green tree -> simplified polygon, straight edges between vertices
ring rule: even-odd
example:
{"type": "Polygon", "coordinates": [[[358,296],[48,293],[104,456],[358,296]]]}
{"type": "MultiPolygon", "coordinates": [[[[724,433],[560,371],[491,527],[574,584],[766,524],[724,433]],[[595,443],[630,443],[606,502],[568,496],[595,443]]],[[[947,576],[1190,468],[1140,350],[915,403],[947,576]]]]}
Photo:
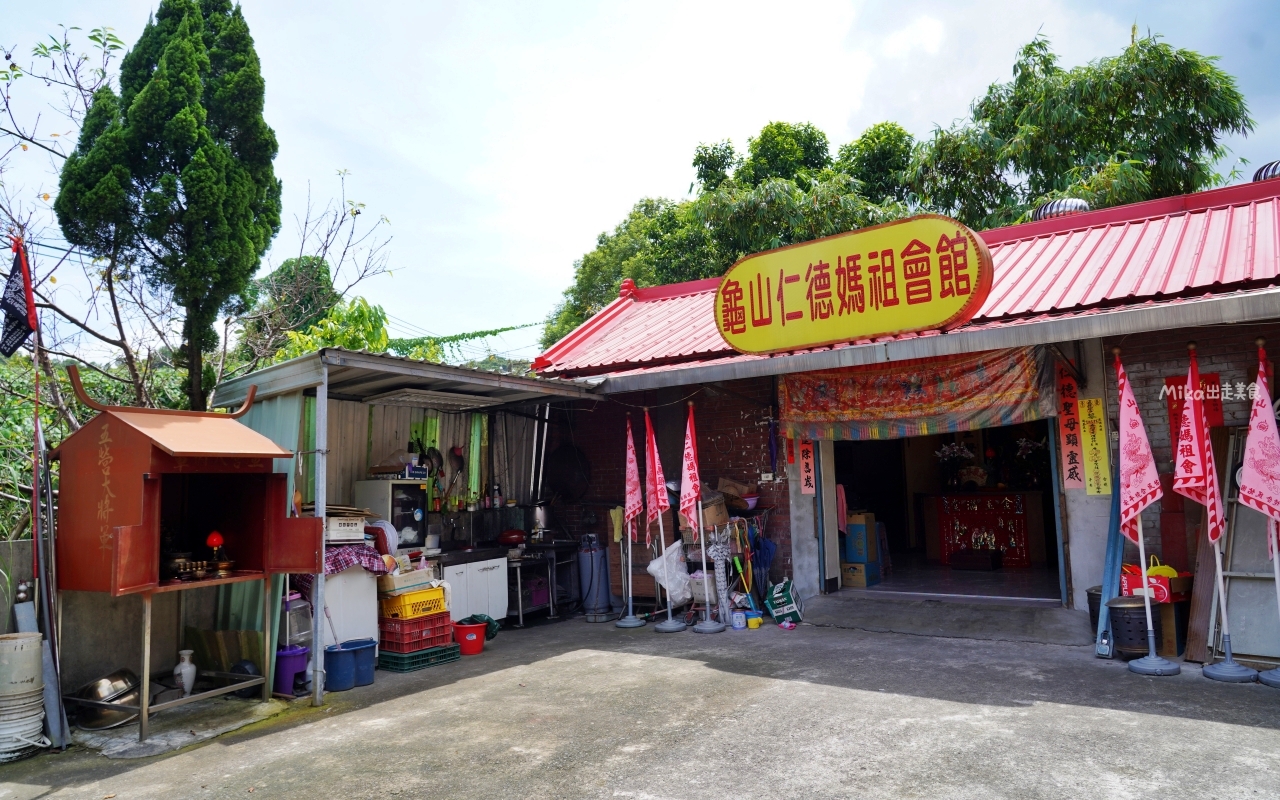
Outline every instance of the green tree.
{"type": "Polygon", "coordinates": [[[935,129],[932,136],[916,148],[909,172],[909,179],[915,194],[924,209],[955,218],[978,230],[1010,224],[1022,214],[1025,205],[1013,185],[1006,179],[997,150],[986,133],[979,127],[957,125],[947,129],[935,129]]]}
{"type": "Polygon", "coordinates": [[[303,331],[286,331],[286,343],[273,358],[277,362],[309,354],[325,347],[337,347],[355,351],[384,352],[388,349],[389,339],[386,327],[387,315],[381,306],[371,305],[364,297],[356,297],[349,301],[337,303],[315,324],[303,331]]]}
{"type": "Polygon", "coordinates": [[[251,282],[244,295],[249,310],[244,316],[237,357],[245,361],[268,358],[284,345],[288,331],[302,331],[320,322],[342,298],[334,289],[328,260],[318,256],[302,256],[285,260],[281,266],[263,278],[251,282]]]}
{"type": "Polygon", "coordinates": [[[696,180],[703,191],[713,191],[732,175],[739,163],[739,159],[730,140],[709,145],[700,143],[696,149],[692,164],[696,171],[696,180]]]}
{"type": "Polygon", "coordinates": [[[188,375],[187,401],[193,410],[205,408],[204,354],[217,344],[214,324],[220,311],[239,301],[280,223],[280,182],[274,177],[275,135],[263,119],[264,83],[244,15],[227,0],[163,0],[133,49],[122,61],[119,98],[106,86],[96,94],[75,150],[63,166],[56,211],[66,239],[97,257],[137,264],[157,284],[169,289],[184,311],[182,361],[188,375]]]}
{"type": "Polygon", "coordinates": [[[757,186],[770,178],[801,179],[824,170],[831,165],[830,146],[826,134],[809,123],[794,124],[774,121],[767,124],[756,137],[749,139],[748,156],[733,175],[738,182],[757,186]]]}
{"type": "Polygon", "coordinates": [[[910,192],[906,182],[915,138],[897,123],[881,122],[869,127],[855,140],[840,147],[834,168],[855,178],[861,186],[861,194],[876,204],[888,201],[905,202],[910,192]]]}
{"type": "Polygon", "coordinates": [[[845,232],[901,218],[911,213],[907,205],[891,202],[880,204],[873,203],[859,193],[857,182],[849,175],[834,173],[812,180],[805,188],[793,180],[772,179],[757,186],[725,186],[713,193],[705,194],[696,201],[693,213],[706,227],[714,241],[717,253],[722,254],[717,275],[738,259],[749,254],[845,232]]]}
{"type": "Polygon", "coordinates": [[[1254,125],[1234,78],[1220,69],[1215,58],[1171,46],[1155,37],[1135,38],[1119,56],[1103,58],[1069,70],[1060,67],[1047,39],[1039,36],[1020,50],[1010,82],[993,84],[973,106],[970,121],[948,130],[939,130],[917,150],[912,168],[914,188],[924,204],[958,216],[972,226],[1022,219],[1030,208],[1053,197],[1079,196],[1099,207],[1198,191],[1224,182],[1215,167],[1227,153],[1220,141],[1229,134],[1248,134],[1254,125]]]}

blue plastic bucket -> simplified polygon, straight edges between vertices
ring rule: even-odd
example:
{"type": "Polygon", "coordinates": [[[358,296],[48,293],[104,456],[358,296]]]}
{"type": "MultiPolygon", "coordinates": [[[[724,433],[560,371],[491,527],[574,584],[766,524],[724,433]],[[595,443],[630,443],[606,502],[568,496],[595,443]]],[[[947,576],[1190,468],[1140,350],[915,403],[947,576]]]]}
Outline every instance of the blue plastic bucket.
{"type": "Polygon", "coordinates": [[[362,686],[373,684],[375,679],[376,655],[377,640],[370,638],[351,640],[342,643],[342,649],[354,652],[354,686],[362,686]]]}
{"type": "Polygon", "coordinates": [[[324,657],[324,665],[325,673],[324,688],[328,691],[345,691],[354,687],[356,678],[356,651],[346,649],[339,645],[330,645],[325,648],[324,657]]]}

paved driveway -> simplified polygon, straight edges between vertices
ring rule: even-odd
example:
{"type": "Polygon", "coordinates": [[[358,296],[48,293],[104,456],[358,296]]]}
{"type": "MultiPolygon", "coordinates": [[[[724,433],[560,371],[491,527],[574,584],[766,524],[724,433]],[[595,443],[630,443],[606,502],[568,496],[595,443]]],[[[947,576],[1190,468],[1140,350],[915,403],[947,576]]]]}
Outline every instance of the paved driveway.
{"type": "Polygon", "coordinates": [[[807,625],[789,633],[771,626],[752,632],[658,635],[649,627],[631,631],[573,621],[501,634],[483,656],[407,675],[379,674],[376,686],[336,695],[329,710],[297,709],[281,717],[177,754],[132,762],[111,761],[84,751],[42,757],[0,769],[0,797],[161,798],[248,797],[357,798],[386,796],[460,798],[1131,798],[1280,797],[1280,690],[1211,683],[1193,666],[1175,678],[1139,678],[1118,663],[1096,660],[1087,646],[967,639],[807,625]]]}

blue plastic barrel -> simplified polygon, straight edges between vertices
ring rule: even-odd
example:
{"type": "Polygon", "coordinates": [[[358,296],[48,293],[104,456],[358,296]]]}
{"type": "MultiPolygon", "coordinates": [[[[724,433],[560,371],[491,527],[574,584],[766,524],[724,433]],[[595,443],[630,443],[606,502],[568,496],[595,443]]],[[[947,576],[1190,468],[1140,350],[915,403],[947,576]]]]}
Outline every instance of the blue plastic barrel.
{"type": "Polygon", "coordinates": [[[360,686],[374,684],[376,661],[376,652],[377,640],[370,638],[365,639],[349,640],[342,643],[342,649],[354,652],[354,686],[360,686]]]}
{"type": "Polygon", "coordinates": [[[345,691],[354,687],[356,678],[355,651],[346,649],[339,645],[330,645],[325,648],[324,657],[325,680],[324,687],[327,691],[345,691]]]}

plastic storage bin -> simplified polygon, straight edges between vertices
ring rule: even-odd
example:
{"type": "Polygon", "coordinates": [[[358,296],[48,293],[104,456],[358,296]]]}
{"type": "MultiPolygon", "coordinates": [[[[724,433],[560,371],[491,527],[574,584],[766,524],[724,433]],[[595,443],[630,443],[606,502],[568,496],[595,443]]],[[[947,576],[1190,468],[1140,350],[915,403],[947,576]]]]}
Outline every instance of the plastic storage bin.
{"type": "Polygon", "coordinates": [[[330,645],[325,648],[324,657],[325,678],[324,687],[327,691],[344,691],[353,688],[355,684],[355,651],[346,649],[339,645],[330,645]]]}
{"type": "Polygon", "coordinates": [[[294,695],[294,686],[297,675],[306,671],[310,652],[309,647],[298,645],[290,645],[278,650],[276,654],[276,663],[273,689],[275,693],[285,695],[294,695]]]}
{"type": "Polygon", "coordinates": [[[443,586],[406,593],[402,595],[382,598],[380,602],[380,617],[393,619],[410,619],[448,611],[443,586]]]}
{"type": "Polygon", "coordinates": [[[388,652],[384,651],[380,653],[378,667],[384,669],[396,672],[408,672],[458,660],[460,659],[459,645],[452,644],[431,648],[412,653],[402,654],[388,652]]]}
{"type": "Polygon", "coordinates": [[[371,638],[366,639],[350,640],[342,643],[342,649],[354,652],[354,686],[373,685],[375,677],[377,641],[371,638]]]}
{"type": "Polygon", "coordinates": [[[451,643],[453,637],[452,622],[448,611],[408,620],[380,618],[380,652],[410,653],[451,643]]]}

